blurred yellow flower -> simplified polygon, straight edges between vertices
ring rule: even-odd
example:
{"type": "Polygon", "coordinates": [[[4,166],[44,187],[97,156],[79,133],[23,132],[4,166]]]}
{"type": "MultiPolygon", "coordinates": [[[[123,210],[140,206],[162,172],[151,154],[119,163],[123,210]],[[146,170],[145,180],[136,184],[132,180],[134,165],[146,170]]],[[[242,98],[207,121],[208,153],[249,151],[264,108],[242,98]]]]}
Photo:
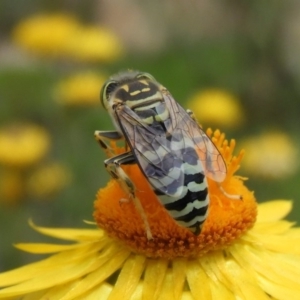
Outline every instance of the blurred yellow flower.
{"type": "Polygon", "coordinates": [[[64,79],[56,85],[54,93],[56,100],[60,103],[66,105],[79,105],[83,106],[88,105],[95,105],[99,104],[99,99],[100,89],[107,78],[101,74],[92,72],[82,72],[64,79]]]}
{"type": "Polygon", "coordinates": [[[247,153],[243,165],[244,170],[254,175],[272,179],[281,178],[294,174],[298,170],[299,164],[299,152],[292,140],[287,134],[280,132],[268,132],[255,137],[248,138],[241,143],[242,148],[247,149],[247,153]]]}
{"type": "Polygon", "coordinates": [[[74,16],[61,13],[55,14],[41,14],[32,16],[16,25],[12,33],[12,38],[16,44],[36,54],[53,57],[63,57],[69,59],[92,62],[99,61],[111,61],[117,59],[122,54],[123,50],[120,40],[109,29],[98,26],[86,26],[82,24],[74,16]]]}
{"type": "Polygon", "coordinates": [[[113,61],[117,59],[121,56],[123,52],[123,48],[119,39],[111,31],[107,29],[102,27],[90,26],[82,26],[76,33],[76,35],[71,36],[68,43],[69,54],[76,59],[83,61],[94,62],[101,61],[108,62],[113,61]]]}
{"type": "Polygon", "coordinates": [[[63,56],[67,54],[67,46],[66,42],[71,36],[75,35],[80,25],[76,18],[67,14],[57,13],[59,14],[42,14],[34,15],[20,22],[13,30],[12,37],[16,44],[34,53],[49,56],[63,56]]]}
{"type": "Polygon", "coordinates": [[[29,195],[37,198],[38,199],[42,199],[48,196],[51,196],[56,193],[63,189],[64,187],[70,183],[71,177],[71,173],[66,167],[61,164],[56,162],[53,162],[46,165],[41,166],[31,174],[27,182],[27,190],[29,195]]]}
{"type": "Polygon", "coordinates": [[[233,95],[227,91],[216,89],[208,89],[206,90],[197,92],[192,96],[187,105],[189,109],[191,109],[197,117],[201,124],[207,124],[231,128],[235,126],[239,125],[243,122],[244,118],[244,114],[242,108],[239,103],[238,99],[233,95]]]}
{"type": "Polygon", "coordinates": [[[253,193],[247,189],[241,177],[234,175],[242,159],[243,151],[237,156],[233,156],[235,142],[225,140],[224,135],[217,131],[211,137],[223,155],[228,167],[227,177],[222,185],[229,191],[243,195],[243,201],[228,199],[214,181],[209,180],[209,191],[211,200],[209,216],[200,235],[196,236],[187,229],[180,226],[171,218],[157,199],[139,168],[133,165],[126,166],[137,186],[138,196],[144,207],[154,239],[147,239],[142,220],[132,201],[120,206],[120,200],[128,196],[113,178],[105,188],[99,190],[95,203],[94,217],[100,228],[90,229],[59,229],[38,227],[31,223],[32,227],[40,233],[56,238],[74,242],[70,244],[21,243],[15,246],[21,250],[37,254],[52,254],[49,258],[0,274],[0,299],[38,299],[91,300],[96,299],[123,300],[186,300],[199,299],[210,300],[235,299],[276,300],[299,299],[300,291],[300,228],[294,227],[294,223],[283,219],[290,211],[293,204],[289,201],[279,200],[257,205],[253,193]]]}
{"type": "Polygon", "coordinates": [[[0,164],[7,166],[20,168],[24,168],[32,165],[38,162],[45,156],[49,149],[50,145],[50,137],[48,132],[43,128],[37,125],[31,124],[16,123],[0,128],[0,164]]]}
{"type": "Polygon", "coordinates": [[[5,169],[0,172],[0,202],[9,205],[13,205],[17,203],[25,194],[25,186],[24,181],[23,174],[21,174],[20,170],[12,169],[5,169]]]}

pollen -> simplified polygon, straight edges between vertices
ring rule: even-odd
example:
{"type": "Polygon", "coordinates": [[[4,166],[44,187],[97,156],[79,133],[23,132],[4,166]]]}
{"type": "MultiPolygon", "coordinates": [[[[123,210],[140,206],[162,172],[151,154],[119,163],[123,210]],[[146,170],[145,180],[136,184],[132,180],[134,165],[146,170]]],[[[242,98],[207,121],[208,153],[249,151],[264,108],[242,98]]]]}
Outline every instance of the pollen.
{"type": "MultiPolygon", "coordinates": [[[[143,208],[152,234],[152,239],[147,238],[144,221],[139,211],[130,197],[115,179],[111,179],[107,186],[99,190],[96,197],[94,217],[99,227],[103,228],[108,235],[120,241],[136,253],[145,255],[149,257],[160,257],[170,259],[178,257],[199,257],[209,252],[226,248],[239,238],[253,226],[256,220],[257,210],[257,204],[253,192],[249,191],[244,184],[245,178],[234,175],[240,165],[244,152],[240,152],[237,156],[232,156],[235,145],[235,140],[227,141],[225,135],[218,131],[207,130],[207,134],[218,148],[227,165],[227,177],[220,185],[212,180],[208,179],[210,200],[208,217],[199,235],[194,235],[190,230],[179,225],[169,214],[157,198],[151,187],[137,165],[129,165],[122,167],[129,176],[136,186],[136,196],[143,208]],[[231,199],[227,194],[240,196],[241,200],[231,199]]],[[[120,153],[120,148],[115,150],[120,153]]]]}

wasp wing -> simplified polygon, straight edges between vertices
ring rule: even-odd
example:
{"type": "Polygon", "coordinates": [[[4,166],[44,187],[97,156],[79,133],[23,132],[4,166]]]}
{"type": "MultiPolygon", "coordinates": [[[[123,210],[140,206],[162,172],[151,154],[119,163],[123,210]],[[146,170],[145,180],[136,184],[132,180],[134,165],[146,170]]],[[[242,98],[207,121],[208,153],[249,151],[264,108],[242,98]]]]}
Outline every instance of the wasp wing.
{"type": "Polygon", "coordinates": [[[172,121],[171,127],[169,130],[173,132],[173,136],[180,135],[185,137],[184,141],[185,140],[192,141],[198,156],[202,163],[204,175],[218,182],[222,182],[226,176],[226,165],[224,161],[222,156],[214,144],[210,139],[200,127],[198,123],[194,120],[191,117],[173,98],[167,91],[164,95],[165,102],[168,109],[170,113],[170,118],[172,121]]]}
{"type": "Polygon", "coordinates": [[[164,123],[166,131],[159,132],[143,122],[136,113],[126,106],[119,107],[116,111],[120,127],[145,176],[156,190],[164,194],[174,197],[178,197],[182,195],[186,184],[185,180],[189,174],[194,174],[201,173],[218,182],[222,182],[225,178],[226,174],[226,166],[221,154],[213,143],[196,122],[190,116],[173,98],[167,91],[164,95],[165,104],[170,116],[164,123]]]}
{"type": "Polygon", "coordinates": [[[184,162],[180,151],[175,151],[172,149],[173,141],[172,143],[173,136],[169,139],[167,138],[166,133],[159,133],[148,125],[142,122],[136,113],[126,106],[121,106],[116,112],[121,130],[123,131],[126,140],[135,156],[140,167],[144,174],[156,191],[156,192],[174,197],[178,197],[183,194],[184,184],[184,162]]]}

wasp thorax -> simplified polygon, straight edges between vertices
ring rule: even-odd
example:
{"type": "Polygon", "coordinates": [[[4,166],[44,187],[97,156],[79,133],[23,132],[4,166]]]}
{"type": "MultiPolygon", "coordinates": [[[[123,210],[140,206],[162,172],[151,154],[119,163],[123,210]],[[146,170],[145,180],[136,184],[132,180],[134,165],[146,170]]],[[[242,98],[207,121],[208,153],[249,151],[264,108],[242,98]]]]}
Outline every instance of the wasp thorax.
{"type": "Polygon", "coordinates": [[[157,106],[163,101],[163,97],[161,93],[157,84],[148,80],[141,79],[123,85],[118,88],[115,92],[113,97],[115,101],[124,102],[127,106],[133,110],[137,111],[142,110],[146,110],[157,106]]]}

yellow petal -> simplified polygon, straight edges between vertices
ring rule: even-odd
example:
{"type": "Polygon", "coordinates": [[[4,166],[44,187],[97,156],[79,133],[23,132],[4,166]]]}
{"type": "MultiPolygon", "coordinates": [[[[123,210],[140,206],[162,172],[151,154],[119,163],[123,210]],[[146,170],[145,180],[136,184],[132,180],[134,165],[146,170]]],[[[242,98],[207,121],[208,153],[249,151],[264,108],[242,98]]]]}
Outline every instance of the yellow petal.
{"type": "Polygon", "coordinates": [[[218,262],[222,256],[223,255],[215,255],[215,253],[213,253],[208,257],[204,257],[200,259],[199,260],[201,266],[208,277],[208,281],[205,283],[208,285],[211,292],[211,298],[214,299],[235,300],[235,294],[231,291],[229,282],[228,278],[221,273],[217,267],[218,266],[218,262]]]}
{"type": "Polygon", "coordinates": [[[253,228],[249,233],[257,233],[266,235],[273,234],[281,234],[287,232],[295,223],[284,220],[280,220],[275,222],[259,223],[256,223],[253,228]]]}
{"type": "Polygon", "coordinates": [[[283,218],[291,211],[292,207],[292,201],[284,200],[272,200],[274,201],[269,201],[258,205],[258,210],[257,223],[266,222],[271,222],[279,220],[283,218]]]}
{"type": "Polygon", "coordinates": [[[26,281],[14,286],[6,288],[0,291],[0,297],[13,297],[18,296],[21,294],[25,294],[44,289],[65,283],[69,281],[85,275],[85,274],[90,272],[92,268],[94,269],[100,266],[97,260],[97,255],[88,258],[86,257],[81,261],[77,261],[76,265],[73,263],[59,268],[55,268],[44,273],[34,277],[26,281]]]}
{"type": "Polygon", "coordinates": [[[209,282],[210,286],[210,290],[212,291],[212,299],[233,300],[235,300],[237,299],[231,291],[227,289],[224,285],[213,281],[211,281],[209,282]]]}
{"type": "Polygon", "coordinates": [[[174,287],[172,287],[174,295],[174,299],[176,300],[180,299],[184,286],[185,281],[186,265],[186,259],[177,259],[173,261],[173,286],[174,287]]]}
{"type": "Polygon", "coordinates": [[[158,299],[159,300],[169,299],[172,300],[174,299],[173,294],[173,288],[176,286],[173,286],[173,275],[171,270],[167,270],[166,275],[163,282],[161,291],[160,291],[158,299]]]}
{"type": "Polygon", "coordinates": [[[181,299],[182,300],[194,300],[197,298],[193,298],[190,292],[183,292],[181,299]]]}
{"type": "Polygon", "coordinates": [[[186,272],[187,280],[191,293],[194,298],[195,299],[199,299],[212,300],[212,296],[209,284],[205,284],[209,282],[209,279],[206,273],[202,268],[197,262],[193,260],[194,261],[188,261],[187,266],[186,272]]]}
{"type": "MultiPolygon", "coordinates": [[[[60,255],[58,254],[47,259],[18,268],[10,271],[4,272],[0,274],[0,286],[2,287],[11,285],[16,284],[20,282],[22,282],[34,277],[38,276],[40,275],[42,269],[45,273],[46,272],[48,268],[52,268],[52,266],[56,263],[57,259],[60,255]]],[[[2,294],[3,290],[1,290],[0,293],[0,299],[2,294]]]]}
{"type": "Polygon", "coordinates": [[[86,276],[81,279],[75,287],[71,290],[63,297],[59,300],[72,300],[77,297],[81,298],[80,297],[89,290],[92,289],[102,283],[103,281],[120,268],[121,268],[123,263],[131,253],[128,250],[122,249],[117,252],[115,251],[108,251],[110,257],[107,257],[106,262],[99,267],[95,270],[86,276]]]}
{"type": "Polygon", "coordinates": [[[166,274],[167,269],[168,265],[168,261],[164,259],[159,259],[155,260],[149,260],[147,261],[147,265],[145,270],[144,281],[143,295],[143,299],[150,299],[152,300],[157,299],[160,294],[163,281],[166,274]]]}
{"type": "Polygon", "coordinates": [[[77,241],[94,240],[98,238],[99,239],[104,235],[104,231],[101,230],[97,228],[98,229],[75,229],[63,228],[65,229],[49,228],[36,226],[32,221],[33,220],[29,220],[29,224],[33,229],[42,234],[61,239],[68,240],[77,241]]]}
{"type": "Polygon", "coordinates": [[[75,280],[73,281],[59,285],[53,287],[48,289],[49,290],[43,290],[43,295],[36,299],[59,299],[65,295],[65,294],[75,286],[79,280],[75,280]]]}
{"type": "MultiPolygon", "coordinates": [[[[121,257],[121,264],[128,255],[129,252],[119,251],[121,255],[115,254],[119,247],[115,247],[115,249],[108,249],[103,255],[96,252],[93,256],[83,257],[81,260],[63,265],[63,266],[55,264],[55,260],[50,260],[54,264],[51,270],[47,270],[46,268],[39,268],[39,274],[26,281],[21,283],[18,285],[6,288],[0,291],[0,299],[4,297],[4,298],[16,296],[22,294],[27,294],[35,291],[53,287],[54,289],[58,286],[65,284],[73,280],[83,277],[83,280],[78,281],[78,284],[74,284],[73,288],[66,290],[66,296],[61,297],[58,299],[72,299],[75,297],[72,293],[76,287],[78,293],[78,286],[85,280],[93,274],[98,278],[98,284],[114,272],[116,268],[106,268],[117,264],[117,267],[121,267],[119,261],[121,257]],[[102,258],[105,257],[105,262],[102,258]],[[89,274],[88,277],[84,275],[89,274]],[[109,273],[106,272],[107,269],[109,273]]],[[[84,287],[81,293],[85,293],[89,288],[85,281],[84,287]]],[[[56,258],[61,255],[59,254],[52,257],[56,258]]],[[[67,256],[64,261],[68,261],[67,256]]],[[[70,259],[72,259],[72,257],[69,253],[70,259]]],[[[51,293],[55,294],[55,290],[51,293]]],[[[53,299],[57,299],[56,295],[53,299]]]]}
{"type": "Polygon", "coordinates": [[[298,292],[298,296],[300,292],[299,277],[300,279],[300,257],[286,254],[278,253],[270,251],[254,249],[246,246],[247,252],[247,257],[254,263],[253,267],[257,272],[262,274],[268,278],[272,281],[277,282],[290,289],[298,292]]]}
{"type": "Polygon", "coordinates": [[[141,300],[142,298],[143,288],[143,284],[144,283],[140,282],[137,287],[130,300],[141,300]]]}
{"type": "Polygon", "coordinates": [[[251,238],[247,240],[249,241],[258,244],[266,249],[274,251],[280,253],[278,252],[289,254],[287,253],[294,254],[300,254],[300,235],[292,237],[291,236],[279,235],[273,235],[257,234],[253,232],[248,234],[251,238]]]}
{"type": "Polygon", "coordinates": [[[299,238],[300,236],[300,228],[298,227],[296,228],[291,228],[287,233],[286,231],[285,236],[294,237],[299,238]]]}
{"type": "Polygon", "coordinates": [[[216,265],[218,268],[220,273],[228,280],[228,284],[227,288],[232,291],[232,295],[234,295],[234,299],[238,299],[253,300],[253,299],[260,300],[269,300],[269,297],[265,293],[259,286],[257,281],[252,272],[241,266],[233,259],[229,259],[225,260],[222,254],[220,253],[215,261],[216,265]]]}
{"type": "Polygon", "coordinates": [[[20,243],[13,245],[17,248],[24,251],[37,254],[43,254],[59,252],[77,248],[84,245],[77,244],[67,245],[52,244],[40,243],[20,243]]]}
{"type": "MultiPolygon", "coordinates": [[[[95,288],[80,296],[73,299],[74,300],[93,300],[97,299],[101,300],[108,299],[113,287],[110,285],[106,283],[102,283],[100,286],[96,286],[95,288]]],[[[47,299],[51,299],[53,298],[49,298],[47,299]]],[[[54,298],[52,299],[56,299],[58,298],[54,298]]]]}
{"type": "MultiPolygon", "coordinates": [[[[68,266],[76,265],[85,259],[89,259],[91,257],[96,257],[99,264],[103,264],[115,254],[118,249],[116,245],[114,250],[112,246],[102,251],[101,254],[97,252],[101,250],[101,246],[100,249],[95,242],[94,244],[87,243],[85,246],[74,250],[65,251],[54,255],[46,259],[9,271],[0,274],[0,286],[7,286],[15,284],[29,280],[33,278],[39,278],[47,274],[55,271],[59,273],[61,268],[68,266]]],[[[2,294],[5,290],[0,290],[0,299],[2,294]]]]}
{"type": "Polygon", "coordinates": [[[130,299],[134,292],[141,278],[142,273],[145,265],[146,257],[141,255],[131,255],[125,262],[119,275],[116,283],[108,299],[111,300],[115,300],[124,299],[122,300],[130,299]]]}
{"type": "Polygon", "coordinates": [[[258,274],[258,278],[260,283],[262,287],[266,292],[267,293],[275,298],[275,299],[280,300],[298,300],[299,298],[299,291],[295,293],[295,290],[292,290],[287,287],[279,282],[275,282],[264,276],[260,274],[258,274]]]}
{"type": "Polygon", "coordinates": [[[277,296],[269,287],[276,285],[280,286],[281,291],[289,291],[288,294],[290,294],[290,290],[295,295],[300,295],[300,287],[299,283],[300,273],[300,260],[299,256],[286,254],[277,253],[273,251],[269,251],[264,248],[260,248],[258,247],[245,245],[241,246],[234,245],[231,252],[240,265],[244,268],[256,273],[256,277],[260,286],[269,294],[274,296],[277,299],[295,299],[288,297],[286,298],[277,296]]]}
{"type": "MultiPolygon", "coordinates": [[[[44,296],[47,291],[48,290],[41,290],[43,291],[39,291],[32,293],[28,294],[21,298],[23,300],[37,300],[46,299],[48,298],[44,298],[44,296]]],[[[15,300],[19,300],[20,299],[19,297],[17,298],[14,297],[13,299],[15,300]]],[[[9,300],[8,299],[8,298],[6,298],[5,299],[5,300],[9,300]]],[[[10,298],[9,299],[11,299],[12,300],[12,298],[10,298]]]]}

